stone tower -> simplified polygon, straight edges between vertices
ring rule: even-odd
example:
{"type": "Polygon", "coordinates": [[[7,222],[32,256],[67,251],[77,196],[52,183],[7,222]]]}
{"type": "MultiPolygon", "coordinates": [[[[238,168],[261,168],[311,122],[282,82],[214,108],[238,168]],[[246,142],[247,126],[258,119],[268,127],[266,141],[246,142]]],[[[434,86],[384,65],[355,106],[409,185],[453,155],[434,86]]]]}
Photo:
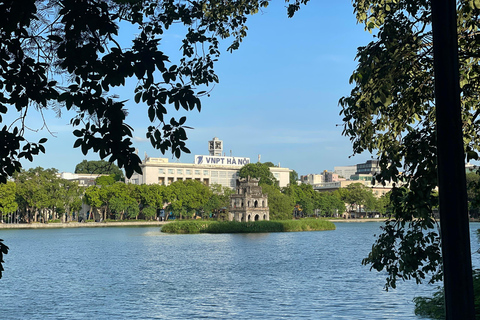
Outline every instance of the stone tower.
{"type": "Polygon", "coordinates": [[[230,196],[229,216],[228,217],[229,221],[247,222],[252,221],[269,220],[268,196],[262,193],[262,188],[258,184],[260,180],[248,177],[243,179],[241,178],[237,180],[236,192],[230,196]]]}

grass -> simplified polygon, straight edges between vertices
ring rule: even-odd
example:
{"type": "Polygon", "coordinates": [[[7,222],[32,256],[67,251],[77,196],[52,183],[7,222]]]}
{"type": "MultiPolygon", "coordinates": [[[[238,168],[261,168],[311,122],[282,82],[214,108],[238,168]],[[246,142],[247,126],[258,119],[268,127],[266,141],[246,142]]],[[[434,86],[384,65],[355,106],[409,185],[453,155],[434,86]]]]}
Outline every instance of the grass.
{"type": "Polygon", "coordinates": [[[256,233],[279,232],[317,231],[330,230],[335,230],[335,226],[333,223],[326,220],[318,219],[303,219],[301,220],[288,220],[268,221],[246,222],[236,222],[206,221],[202,220],[182,221],[176,221],[162,226],[161,231],[166,233],[187,234],[210,233],[256,233]]]}

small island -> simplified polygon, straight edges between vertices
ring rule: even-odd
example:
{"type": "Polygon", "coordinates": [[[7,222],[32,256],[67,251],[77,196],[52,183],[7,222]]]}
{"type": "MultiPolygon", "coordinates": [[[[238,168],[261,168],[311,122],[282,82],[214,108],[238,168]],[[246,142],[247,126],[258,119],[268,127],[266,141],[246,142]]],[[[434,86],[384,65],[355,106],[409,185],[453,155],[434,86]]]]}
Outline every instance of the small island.
{"type": "Polygon", "coordinates": [[[335,226],[331,221],[320,219],[301,219],[298,220],[257,221],[248,222],[226,221],[199,220],[181,221],[177,221],[166,224],[161,227],[161,231],[166,233],[187,234],[210,233],[257,233],[280,232],[316,231],[331,230],[335,230],[335,226]]]}

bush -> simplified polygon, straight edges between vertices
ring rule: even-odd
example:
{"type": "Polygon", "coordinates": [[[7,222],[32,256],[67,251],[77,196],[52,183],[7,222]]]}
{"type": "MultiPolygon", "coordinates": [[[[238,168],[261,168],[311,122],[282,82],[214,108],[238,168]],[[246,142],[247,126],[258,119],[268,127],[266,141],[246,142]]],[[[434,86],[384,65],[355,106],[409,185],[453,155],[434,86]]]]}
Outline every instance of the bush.
{"type": "Polygon", "coordinates": [[[268,221],[244,222],[237,222],[233,221],[229,222],[213,221],[207,221],[203,220],[197,221],[176,221],[162,226],[161,231],[167,233],[187,234],[206,233],[255,233],[278,232],[310,231],[335,230],[335,225],[327,220],[311,219],[304,219],[302,220],[290,220],[268,221]]]}
{"type": "MultiPolygon", "coordinates": [[[[439,287],[438,291],[434,292],[433,297],[414,297],[415,309],[415,314],[422,317],[427,317],[433,319],[445,319],[445,309],[444,292],[443,287],[439,287]]],[[[477,270],[473,270],[473,280],[475,311],[475,319],[480,320],[480,269],[475,269],[477,270]]]]}

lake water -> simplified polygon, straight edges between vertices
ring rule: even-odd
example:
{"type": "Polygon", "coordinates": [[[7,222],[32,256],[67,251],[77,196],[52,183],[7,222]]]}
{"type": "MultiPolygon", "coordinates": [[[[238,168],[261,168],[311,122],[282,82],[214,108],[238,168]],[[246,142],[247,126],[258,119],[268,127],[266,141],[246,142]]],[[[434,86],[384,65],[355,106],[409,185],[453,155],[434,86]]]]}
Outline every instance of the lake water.
{"type": "MultiPolygon", "coordinates": [[[[198,235],[169,235],[160,233],[158,227],[53,229],[31,230],[0,230],[0,236],[11,249],[5,257],[5,270],[0,283],[0,319],[243,319],[415,319],[413,297],[431,293],[434,287],[426,285],[417,286],[414,282],[400,282],[397,289],[387,292],[383,290],[385,275],[361,265],[361,260],[368,254],[374,239],[373,235],[379,232],[380,223],[338,223],[335,231],[290,233],[198,235]]],[[[476,237],[472,234],[472,253],[480,247],[476,237]]],[[[473,254],[474,265],[479,266],[479,254],[473,254]]],[[[477,222],[471,225],[472,232],[480,227],[477,222]]]]}

